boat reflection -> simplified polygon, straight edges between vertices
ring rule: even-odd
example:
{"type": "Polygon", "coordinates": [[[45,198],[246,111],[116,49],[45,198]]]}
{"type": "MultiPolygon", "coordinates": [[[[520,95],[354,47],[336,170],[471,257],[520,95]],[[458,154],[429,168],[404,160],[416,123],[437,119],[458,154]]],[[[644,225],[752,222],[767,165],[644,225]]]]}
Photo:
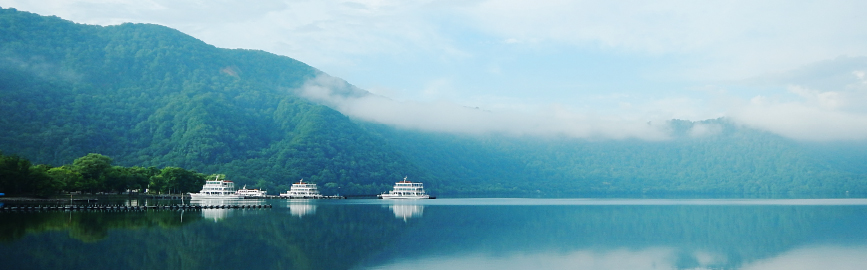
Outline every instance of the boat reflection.
{"type": "Polygon", "coordinates": [[[203,218],[212,220],[216,222],[239,214],[242,215],[250,212],[249,209],[225,208],[215,207],[218,206],[237,206],[260,205],[264,205],[266,201],[265,200],[243,199],[195,199],[190,201],[190,205],[204,206],[201,210],[203,218]]]}
{"type": "Polygon", "coordinates": [[[203,209],[201,210],[203,219],[213,220],[215,222],[225,219],[231,216],[229,211],[233,209],[203,209]]]}
{"type": "Polygon", "coordinates": [[[291,215],[300,218],[306,215],[310,215],[315,214],[317,206],[310,201],[312,200],[302,199],[291,199],[287,201],[287,206],[289,209],[291,215]]]}
{"type": "Polygon", "coordinates": [[[419,218],[423,216],[424,205],[410,204],[392,204],[387,207],[392,210],[396,218],[402,219],[405,221],[411,218],[419,218]]]}

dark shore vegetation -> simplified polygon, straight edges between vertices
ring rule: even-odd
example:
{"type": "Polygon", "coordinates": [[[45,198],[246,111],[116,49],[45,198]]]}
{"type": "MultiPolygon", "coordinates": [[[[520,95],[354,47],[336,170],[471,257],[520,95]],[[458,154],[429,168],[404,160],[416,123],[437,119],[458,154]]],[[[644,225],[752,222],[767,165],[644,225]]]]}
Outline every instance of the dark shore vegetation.
{"type": "Polygon", "coordinates": [[[38,198],[45,198],[62,193],[82,193],[80,194],[143,192],[147,191],[153,194],[194,192],[200,190],[205,181],[206,175],[196,172],[177,167],[167,167],[160,169],[153,167],[134,167],[113,166],[111,157],[92,153],[74,160],[73,163],[55,167],[43,164],[33,164],[27,159],[16,156],[7,156],[0,152],[0,191],[4,191],[7,196],[34,196],[38,198]]]}

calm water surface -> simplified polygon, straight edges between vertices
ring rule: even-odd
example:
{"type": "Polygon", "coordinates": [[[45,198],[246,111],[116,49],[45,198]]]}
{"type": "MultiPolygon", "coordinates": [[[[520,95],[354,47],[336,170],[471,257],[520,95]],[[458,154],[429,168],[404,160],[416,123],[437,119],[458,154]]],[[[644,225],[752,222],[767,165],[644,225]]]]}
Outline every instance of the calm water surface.
{"type": "Polygon", "coordinates": [[[0,268],[5,269],[864,269],[867,264],[867,199],[486,199],[438,199],[419,201],[349,200],[244,200],[243,204],[272,204],[272,209],[230,209],[79,212],[2,211],[0,218],[0,268]]]}

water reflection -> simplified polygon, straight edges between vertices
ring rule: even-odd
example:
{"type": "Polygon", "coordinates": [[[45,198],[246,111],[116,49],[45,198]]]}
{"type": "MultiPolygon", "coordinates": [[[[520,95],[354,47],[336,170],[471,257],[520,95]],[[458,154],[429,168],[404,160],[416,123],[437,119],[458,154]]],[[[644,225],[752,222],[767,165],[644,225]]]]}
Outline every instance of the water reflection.
{"type": "Polygon", "coordinates": [[[858,269],[866,259],[852,255],[863,254],[867,245],[867,207],[862,202],[842,201],[832,205],[825,201],[766,201],[750,202],[736,201],[728,205],[718,201],[650,201],[612,204],[610,200],[567,201],[533,200],[524,205],[522,200],[503,199],[500,205],[484,199],[480,205],[471,205],[472,200],[427,202],[430,210],[421,222],[411,223],[414,227],[382,252],[382,256],[365,264],[360,268],[395,269],[451,269],[706,269],[796,269],[801,265],[811,265],[802,269],[858,269]],[[795,256],[823,249],[837,250],[838,256],[795,256]]]}
{"type": "MultiPolygon", "coordinates": [[[[69,238],[87,242],[93,242],[100,241],[108,237],[110,230],[132,230],[146,228],[177,228],[195,223],[203,217],[195,211],[159,210],[161,211],[46,211],[0,212],[0,242],[14,242],[23,238],[28,234],[38,234],[48,232],[66,232],[69,238]]],[[[1,256],[0,261],[4,261],[1,256]]]]}
{"type": "Polygon", "coordinates": [[[744,270],[778,270],[821,269],[835,269],[842,270],[853,269],[864,269],[867,265],[867,246],[825,246],[823,245],[796,249],[791,251],[786,252],[778,256],[754,262],[743,267],[744,270]]]}
{"type": "Polygon", "coordinates": [[[291,199],[287,201],[287,206],[289,209],[291,215],[300,218],[306,215],[311,215],[316,213],[317,206],[312,200],[306,199],[291,199]]]}
{"type": "Polygon", "coordinates": [[[402,219],[406,221],[411,218],[419,218],[423,216],[424,205],[410,204],[392,204],[387,207],[392,210],[396,218],[402,219]]]}
{"type": "Polygon", "coordinates": [[[757,261],[738,267],[727,264],[725,257],[720,254],[711,254],[700,252],[685,254],[697,263],[686,267],[681,265],[685,255],[672,248],[662,247],[635,250],[627,249],[605,250],[582,250],[564,253],[554,251],[542,253],[526,254],[493,254],[477,253],[419,258],[410,260],[403,260],[375,267],[382,270],[395,269],[565,269],[585,270],[646,269],[731,269],[754,270],[781,270],[848,269],[854,270],[863,268],[867,263],[867,246],[850,247],[814,246],[790,251],[775,257],[757,261]]]}
{"type": "MultiPolygon", "coordinates": [[[[262,199],[195,199],[190,201],[190,205],[211,207],[216,206],[236,206],[263,205],[267,204],[267,201],[262,199]]],[[[249,209],[221,208],[201,208],[201,214],[204,219],[211,220],[215,222],[223,220],[236,215],[244,215],[250,213],[249,209]]],[[[261,209],[257,209],[253,211],[261,212],[261,209]]]]}
{"type": "Polygon", "coordinates": [[[228,218],[231,209],[202,209],[201,212],[204,219],[212,220],[215,222],[228,218]]]}
{"type": "Polygon", "coordinates": [[[421,202],[387,202],[361,199],[317,201],[303,200],[242,200],[234,203],[274,203],[276,209],[204,209],[212,212],[158,210],[152,211],[0,212],[0,257],[5,269],[54,269],[63,264],[68,269],[114,269],[131,268],[164,269],[557,269],[859,269],[867,262],[867,204],[850,201],[829,203],[821,201],[772,201],[742,202],[658,200],[628,204],[618,200],[583,200],[569,201],[547,200],[433,200],[421,202]],[[204,218],[221,222],[195,222],[204,218]],[[285,207],[294,218],[286,218],[285,207]],[[234,256],[216,256],[212,254],[230,254],[234,256]]]}

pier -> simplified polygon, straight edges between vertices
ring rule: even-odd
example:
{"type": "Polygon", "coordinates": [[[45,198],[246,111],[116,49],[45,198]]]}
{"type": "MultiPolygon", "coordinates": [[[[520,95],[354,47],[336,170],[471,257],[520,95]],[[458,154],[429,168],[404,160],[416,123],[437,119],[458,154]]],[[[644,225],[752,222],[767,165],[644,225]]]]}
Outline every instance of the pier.
{"type": "Polygon", "coordinates": [[[40,205],[36,206],[32,205],[21,205],[19,206],[4,206],[0,207],[0,211],[4,212],[9,211],[134,211],[157,210],[184,210],[207,209],[257,209],[272,208],[272,205],[166,205],[144,206],[110,205],[40,205]]]}
{"type": "MultiPolygon", "coordinates": [[[[245,196],[244,199],[281,199],[286,200],[291,199],[288,197],[276,195],[265,195],[263,196],[245,196]]],[[[347,197],[345,196],[320,196],[322,197],[314,198],[302,198],[305,199],[347,199],[347,197]]],[[[298,199],[303,199],[301,198],[295,198],[298,199]]]]}

